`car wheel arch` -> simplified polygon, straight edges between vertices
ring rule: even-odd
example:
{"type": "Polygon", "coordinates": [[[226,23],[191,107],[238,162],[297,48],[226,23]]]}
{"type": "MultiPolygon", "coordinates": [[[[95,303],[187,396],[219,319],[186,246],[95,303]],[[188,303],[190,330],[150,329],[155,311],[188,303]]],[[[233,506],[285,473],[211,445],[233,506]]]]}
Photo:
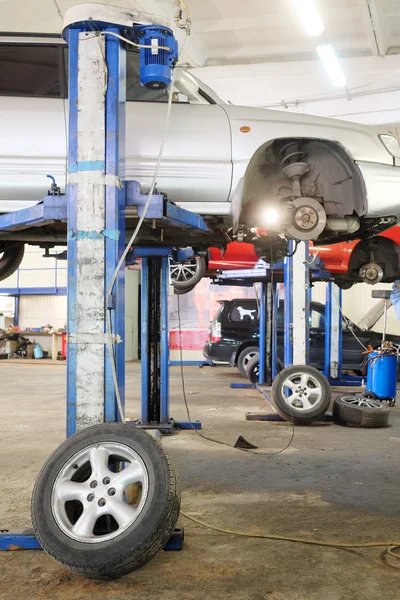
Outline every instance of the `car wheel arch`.
{"type": "MultiPolygon", "coordinates": [[[[249,161],[243,178],[240,183],[241,190],[241,203],[242,211],[251,202],[254,192],[267,183],[268,175],[276,178],[276,171],[267,172],[267,153],[276,154],[276,167],[280,170],[279,148],[284,144],[294,143],[311,148],[321,148],[325,150],[327,157],[331,157],[341,168],[347,170],[354,182],[352,197],[342,209],[343,214],[333,214],[331,208],[329,216],[340,217],[353,214],[360,216],[366,213],[366,190],[363,177],[355,162],[354,158],[349,150],[339,142],[323,138],[299,137],[288,136],[268,140],[256,149],[249,161]]],[[[322,162],[317,166],[320,170],[324,168],[322,162]]]]}
{"type": "Polygon", "coordinates": [[[248,348],[255,346],[259,346],[258,341],[253,339],[254,340],[249,340],[241,343],[239,347],[235,350],[234,359],[234,366],[238,365],[237,364],[238,358],[242,351],[248,348]]]}
{"type": "Polygon", "coordinates": [[[371,250],[375,251],[374,262],[378,264],[383,264],[385,267],[383,279],[392,279],[397,276],[400,259],[400,246],[393,240],[384,236],[377,236],[371,239],[359,241],[353,249],[349,260],[348,273],[350,276],[357,277],[360,269],[362,265],[371,261],[370,254],[371,250]],[[390,272],[388,269],[390,266],[390,272]]]}

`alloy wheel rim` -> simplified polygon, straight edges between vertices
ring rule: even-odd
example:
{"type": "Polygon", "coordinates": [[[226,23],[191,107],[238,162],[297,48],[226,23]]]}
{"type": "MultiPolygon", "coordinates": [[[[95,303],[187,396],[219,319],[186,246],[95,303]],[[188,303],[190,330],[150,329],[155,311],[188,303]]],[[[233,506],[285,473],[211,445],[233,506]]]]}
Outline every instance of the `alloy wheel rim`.
{"type": "Polygon", "coordinates": [[[128,446],[115,442],[89,445],[68,459],[61,469],[54,483],[51,495],[51,507],[54,518],[59,528],[69,537],[77,541],[87,543],[97,543],[107,541],[118,536],[128,529],[137,519],[141,513],[147,500],[149,489],[148,473],[144,463],[138,453],[128,446]]]}
{"type": "Polygon", "coordinates": [[[378,409],[376,410],[382,409],[383,405],[379,400],[372,398],[365,397],[359,396],[344,396],[341,400],[347,404],[347,405],[363,407],[373,409],[378,409]]]}
{"type": "Polygon", "coordinates": [[[303,373],[299,372],[289,376],[283,381],[281,390],[282,392],[282,396],[290,409],[295,409],[301,411],[309,410],[314,408],[321,402],[323,395],[322,386],[316,377],[308,373],[303,373]]]}
{"type": "Polygon", "coordinates": [[[245,370],[247,367],[250,361],[258,352],[256,351],[252,352],[251,352],[245,355],[243,362],[245,370]]]}
{"type": "Polygon", "coordinates": [[[182,263],[178,262],[170,261],[170,273],[172,281],[185,283],[191,281],[197,274],[199,270],[199,262],[196,256],[182,263]]]}

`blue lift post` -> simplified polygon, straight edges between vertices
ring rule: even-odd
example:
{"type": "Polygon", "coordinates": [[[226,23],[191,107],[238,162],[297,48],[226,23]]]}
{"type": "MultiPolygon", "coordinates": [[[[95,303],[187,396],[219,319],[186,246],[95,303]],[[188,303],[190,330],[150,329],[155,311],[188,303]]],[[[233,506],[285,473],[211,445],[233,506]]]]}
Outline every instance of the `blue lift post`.
{"type": "Polygon", "coordinates": [[[342,360],[342,329],[343,319],[341,310],[342,308],[342,290],[334,283],[328,281],[326,289],[325,329],[325,367],[323,373],[328,380],[331,386],[358,386],[362,385],[363,377],[348,375],[343,373],[342,360]]]}
{"type": "MultiPolygon", "coordinates": [[[[89,425],[120,420],[112,377],[111,363],[106,334],[106,310],[110,311],[118,388],[123,408],[125,362],[123,341],[124,333],[124,265],[120,269],[111,294],[106,293],[125,246],[125,204],[135,204],[127,190],[138,189],[136,181],[124,187],[119,177],[119,164],[123,157],[125,118],[125,50],[115,38],[99,32],[120,33],[121,28],[132,27],[132,12],[121,10],[127,21],[117,24],[94,20],[74,21],[65,30],[69,45],[69,127],[68,184],[66,196],[49,195],[35,207],[0,216],[0,229],[4,231],[20,230],[56,222],[67,223],[68,256],[68,344],[67,379],[67,437],[89,425]]],[[[145,356],[143,370],[155,368],[160,377],[151,381],[156,393],[141,396],[144,418],[154,428],[157,424],[173,426],[178,425],[183,429],[200,428],[200,423],[174,423],[169,419],[168,376],[168,258],[173,248],[161,249],[157,247],[140,249],[144,260],[144,279],[147,296],[154,286],[160,293],[153,294],[144,328],[154,327],[155,320],[159,323],[161,335],[155,344],[153,361],[145,356]]],[[[148,218],[156,219],[166,227],[178,227],[206,234],[211,232],[200,216],[179,208],[157,195],[150,202],[148,218]]],[[[3,529],[0,535],[0,550],[38,549],[39,545],[32,531],[12,532],[3,529]]],[[[166,551],[182,549],[183,531],[177,530],[165,547],[166,551]]],[[[137,202],[139,218],[141,208],[137,202]]]]}
{"type": "MultiPolygon", "coordinates": [[[[325,272],[318,260],[310,261],[308,243],[304,242],[300,244],[294,254],[294,242],[289,242],[289,255],[285,258],[284,263],[275,266],[276,271],[283,268],[285,293],[284,312],[284,367],[294,364],[307,364],[310,348],[310,313],[311,291],[310,279],[326,281],[327,290],[325,328],[325,367],[323,372],[331,385],[357,386],[361,384],[362,378],[343,374],[342,367],[342,319],[341,310],[342,292],[330,279],[330,274],[325,272]]],[[[266,371],[264,364],[266,338],[269,334],[266,322],[267,308],[265,291],[271,276],[269,265],[263,273],[261,269],[235,271],[236,282],[230,278],[228,271],[223,274],[219,283],[239,284],[248,281],[257,281],[258,273],[261,281],[262,291],[260,302],[260,325],[259,336],[260,358],[260,370],[258,388],[266,401],[272,403],[268,393],[259,387],[265,380],[266,371]]],[[[279,305],[279,294],[275,291],[273,298],[273,312],[271,333],[272,337],[272,376],[276,377],[277,341],[277,312],[279,305]]],[[[255,387],[247,383],[231,384],[231,388],[244,388],[255,387]]],[[[262,420],[282,420],[278,415],[262,415],[262,420]]],[[[257,415],[249,415],[249,418],[254,420],[257,415]]]]}

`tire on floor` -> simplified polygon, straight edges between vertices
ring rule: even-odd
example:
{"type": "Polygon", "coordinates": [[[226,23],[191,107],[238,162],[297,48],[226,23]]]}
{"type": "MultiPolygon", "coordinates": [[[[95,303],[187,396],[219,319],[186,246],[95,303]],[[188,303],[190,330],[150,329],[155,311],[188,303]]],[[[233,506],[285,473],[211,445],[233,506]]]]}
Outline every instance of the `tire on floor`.
{"type": "Polygon", "coordinates": [[[174,466],[159,443],[147,433],[130,425],[118,423],[106,423],[88,428],[70,438],[60,445],[43,466],[34,487],[31,508],[33,529],[43,549],[54,558],[73,571],[91,578],[121,577],[143,566],[165,545],[174,530],[180,512],[180,485],[174,466]]]}
{"type": "Polygon", "coordinates": [[[330,405],[331,395],[331,389],[328,381],[318,370],[312,367],[303,365],[294,365],[282,370],[273,381],[271,392],[272,403],[276,411],[283,419],[298,424],[305,425],[310,424],[324,416],[330,405]]]}
{"type": "Polygon", "coordinates": [[[376,399],[369,397],[364,397],[361,395],[349,395],[335,398],[333,405],[333,418],[336,423],[354,427],[373,428],[379,428],[388,426],[390,409],[387,403],[383,403],[376,399]]]}

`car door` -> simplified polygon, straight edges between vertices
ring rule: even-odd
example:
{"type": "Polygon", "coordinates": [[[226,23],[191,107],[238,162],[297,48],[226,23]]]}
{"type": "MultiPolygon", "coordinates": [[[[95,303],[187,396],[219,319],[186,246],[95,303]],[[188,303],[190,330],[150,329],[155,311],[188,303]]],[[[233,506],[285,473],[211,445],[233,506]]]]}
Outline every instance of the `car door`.
{"type": "MultiPolygon", "coordinates": [[[[232,171],[230,125],[225,111],[210,98],[202,96],[196,83],[189,75],[177,69],[170,123],[156,186],[173,201],[191,210],[207,214],[229,214],[228,198],[230,191],[232,171]],[[182,88],[187,94],[181,93],[182,88]]],[[[144,192],[149,190],[156,165],[165,124],[167,110],[168,90],[156,92],[142,87],[139,78],[139,55],[135,52],[127,52],[127,81],[126,178],[138,180],[144,192]]]]}
{"type": "Polygon", "coordinates": [[[0,212],[8,212],[38,203],[46,193],[49,187],[49,180],[45,175],[50,174],[56,178],[59,185],[64,188],[66,152],[66,121],[64,113],[63,97],[65,92],[65,84],[62,41],[58,38],[39,38],[7,35],[0,37],[0,212]]]}

